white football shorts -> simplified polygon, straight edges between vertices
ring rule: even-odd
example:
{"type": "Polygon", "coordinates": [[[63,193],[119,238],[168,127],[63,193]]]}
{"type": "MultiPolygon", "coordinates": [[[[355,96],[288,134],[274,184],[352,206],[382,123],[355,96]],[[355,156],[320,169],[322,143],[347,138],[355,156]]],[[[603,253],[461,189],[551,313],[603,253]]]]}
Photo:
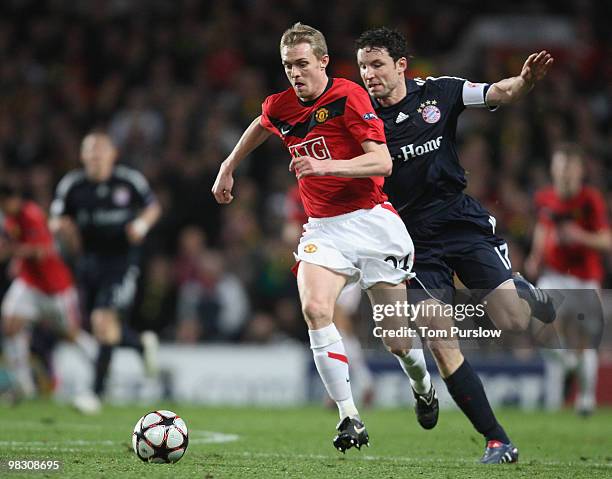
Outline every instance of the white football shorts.
{"type": "Polygon", "coordinates": [[[31,322],[42,320],[50,321],[52,325],[62,331],[68,330],[70,326],[76,326],[80,324],[80,314],[77,290],[73,286],[56,294],[46,294],[17,277],[11,284],[3,299],[1,308],[3,317],[13,316],[21,318],[31,322]]]}
{"type": "Polygon", "coordinates": [[[544,289],[548,289],[552,290],[559,289],[572,289],[576,290],[591,289],[600,289],[601,287],[598,281],[579,278],[575,276],[561,273],[547,269],[546,268],[540,276],[537,282],[537,287],[544,289]]]}
{"type": "Polygon", "coordinates": [[[388,202],[369,209],[361,209],[350,213],[326,218],[311,218],[304,226],[304,232],[300,240],[295,256],[296,260],[318,265],[346,276],[349,284],[359,282],[361,289],[367,289],[378,283],[387,283],[396,285],[415,276],[411,271],[414,259],[414,246],[406,227],[388,202]]]}

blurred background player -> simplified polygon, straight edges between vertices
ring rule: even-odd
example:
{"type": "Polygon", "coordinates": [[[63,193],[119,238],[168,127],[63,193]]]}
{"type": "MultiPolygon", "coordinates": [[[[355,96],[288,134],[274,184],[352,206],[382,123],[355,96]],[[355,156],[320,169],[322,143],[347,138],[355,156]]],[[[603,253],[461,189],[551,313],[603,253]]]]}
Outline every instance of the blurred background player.
{"type": "MultiPolygon", "coordinates": [[[[363,349],[357,333],[354,329],[353,323],[361,301],[361,290],[355,285],[343,289],[335,304],[333,316],[335,325],[341,333],[349,361],[349,368],[354,385],[358,388],[356,395],[364,407],[373,405],[374,396],[373,379],[372,374],[367,364],[363,349]]],[[[305,212],[299,194],[299,189],[296,184],[287,193],[285,199],[285,207],[286,221],[283,227],[283,240],[292,247],[298,242],[303,231],[303,227],[308,221],[308,217],[305,212]]]]}
{"type": "Polygon", "coordinates": [[[526,262],[527,272],[533,277],[538,277],[538,287],[550,290],[571,290],[561,292],[564,299],[558,312],[559,317],[556,326],[562,340],[562,349],[549,349],[542,351],[548,371],[546,389],[546,407],[552,410],[559,409],[563,401],[565,376],[569,372],[576,370],[578,391],[575,407],[578,414],[589,415],[595,410],[598,363],[597,344],[601,336],[603,326],[599,293],[604,274],[602,254],[612,249],[612,240],[603,195],[596,189],[584,184],[584,153],[578,145],[566,143],[554,147],[550,169],[553,185],[536,192],[535,203],[538,213],[538,222],[534,231],[531,253],[526,262]]]}
{"type": "MultiPolygon", "coordinates": [[[[340,418],[333,446],[343,452],[352,447],[360,448],[369,442],[369,437],[354,402],[349,379],[348,360],[342,338],[334,324],[333,310],[340,293],[348,283],[359,282],[361,288],[368,291],[372,303],[386,303],[405,298],[404,281],[411,276],[412,256],[410,236],[382,192],[383,176],[390,172],[391,162],[385,142],[383,125],[374,113],[366,93],[356,83],[340,78],[328,78],[326,71],[329,61],[325,39],[319,30],[297,23],[283,34],[280,45],[282,63],[292,88],[266,98],[262,107],[262,114],[253,120],[229,156],[222,164],[212,189],[216,201],[225,205],[233,200],[234,170],[243,159],[274,133],[281,138],[293,157],[288,168],[296,173],[302,203],[309,217],[296,252],[298,288],[304,317],[309,329],[310,343],[317,370],[330,396],[337,404],[340,418]]],[[[412,347],[410,338],[385,339],[385,344],[394,353],[407,374],[416,393],[434,398],[435,392],[426,368],[422,350],[412,347]]],[[[396,326],[408,326],[408,319],[395,316],[387,319],[396,326]]]]}
{"type": "Polygon", "coordinates": [[[16,399],[33,397],[36,392],[29,362],[31,329],[34,323],[46,323],[43,328],[50,334],[55,334],[77,344],[89,360],[94,360],[98,345],[89,334],[80,329],[80,315],[78,297],[71,273],[56,251],[53,237],[47,225],[47,217],[37,204],[24,198],[18,190],[4,182],[0,186],[0,209],[4,216],[4,236],[0,242],[0,256],[13,258],[12,269],[16,275],[2,301],[2,325],[3,351],[10,371],[15,381],[14,395],[16,399]]]}
{"type": "MultiPolygon", "coordinates": [[[[554,310],[549,298],[534,294],[534,288],[522,278],[513,279],[507,243],[495,233],[496,220],[478,201],[463,193],[467,182],[457,154],[456,135],[458,116],[468,107],[487,107],[493,109],[500,105],[513,103],[524,97],[547,72],[554,59],[545,52],[529,55],[518,76],[501,80],[493,84],[475,83],[456,77],[429,77],[425,80],[405,78],[408,62],[407,43],[402,33],[388,28],[379,28],[364,32],[356,42],[357,58],[362,80],[373,100],[377,113],[384,122],[388,146],[394,162],[392,174],[385,180],[385,190],[415,241],[415,279],[409,283],[410,301],[434,304],[439,301],[452,304],[454,291],[453,272],[485,304],[487,313],[497,328],[525,330],[532,315],[547,323],[554,320],[554,310]]],[[[481,461],[485,463],[517,462],[518,451],[496,419],[480,380],[460,351],[458,341],[429,341],[429,346],[452,397],[485,439],[487,444],[481,461]]],[[[448,318],[428,318],[430,328],[450,328],[448,318]]]]}
{"type": "Polygon", "coordinates": [[[84,137],[81,147],[81,157],[84,168],[70,172],[59,182],[51,209],[51,226],[79,255],[77,262],[77,279],[84,296],[85,308],[90,317],[92,332],[100,344],[96,365],[94,385],[94,395],[82,395],[75,398],[75,407],[86,413],[98,412],[114,347],[121,346],[131,347],[143,355],[146,372],[150,375],[156,374],[156,361],[157,337],[150,331],[138,336],[127,324],[127,315],[133,304],[140,268],[140,246],[151,228],[159,220],[161,209],[146,179],[134,169],[121,165],[116,165],[117,151],[110,137],[106,133],[94,132],[84,137]]]}

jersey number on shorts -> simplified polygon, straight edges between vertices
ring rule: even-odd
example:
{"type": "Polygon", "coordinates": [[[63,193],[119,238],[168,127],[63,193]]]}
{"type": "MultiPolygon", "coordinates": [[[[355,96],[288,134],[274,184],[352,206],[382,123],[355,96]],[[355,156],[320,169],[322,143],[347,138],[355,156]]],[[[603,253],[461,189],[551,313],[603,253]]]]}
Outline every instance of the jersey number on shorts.
{"type": "Polygon", "coordinates": [[[506,243],[504,243],[499,246],[494,248],[501,261],[506,269],[511,270],[512,266],[510,261],[508,251],[508,247],[506,243]]]}
{"type": "Polygon", "coordinates": [[[410,255],[408,255],[403,258],[398,260],[399,259],[393,256],[389,256],[385,258],[385,262],[388,262],[392,264],[394,268],[398,268],[408,272],[410,268],[409,263],[410,255]]]}

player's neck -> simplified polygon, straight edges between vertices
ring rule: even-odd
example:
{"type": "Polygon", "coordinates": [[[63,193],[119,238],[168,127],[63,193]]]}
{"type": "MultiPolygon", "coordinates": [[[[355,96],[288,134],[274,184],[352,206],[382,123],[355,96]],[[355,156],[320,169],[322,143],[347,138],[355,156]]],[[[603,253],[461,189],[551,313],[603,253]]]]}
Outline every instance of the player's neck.
{"type": "Polygon", "coordinates": [[[300,97],[300,100],[304,102],[311,102],[317,100],[325,91],[329,83],[329,79],[327,75],[326,74],[322,77],[321,81],[316,90],[313,94],[308,96],[308,98],[300,97]]]}
{"type": "Polygon", "coordinates": [[[389,95],[383,98],[377,99],[379,104],[384,107],[389,107],[394,105],[400,102],[406,97],[407,93],[406,82],[401,80],[396,87],[391,91],[389,95]]]}

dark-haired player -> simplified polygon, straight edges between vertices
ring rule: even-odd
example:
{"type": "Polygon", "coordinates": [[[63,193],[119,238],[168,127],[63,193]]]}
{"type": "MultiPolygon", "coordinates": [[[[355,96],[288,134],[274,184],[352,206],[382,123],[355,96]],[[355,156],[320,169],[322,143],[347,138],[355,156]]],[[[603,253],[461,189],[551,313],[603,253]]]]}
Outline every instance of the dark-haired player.
{"type": "Polygon", "coordinates": [[[578,392],[575,405],[576,411],[581,415],[588,416],[595,410],[598,363],[597,344],[601,336],[603,326],[600,302],[598,295],[604,275],[601,253],[612,250],[612,235],[609,227],[604,198],[598,190],[584,184],[584,153],[578,145],[572,144],[555,145],[550,166],[552,185],[537,192],[535,196],[535,202],[538,213],[538,223],[534,231],[531,253],[526,262],[526,269],[531,276],[538,276],[538,287],[550,290],[570,290],[563,293],[564,299],[558,311],[557,329],[563,339],[565,349],[554,349],[542,350],[547,367],[547,377],[545,402],[547,409],[558,409],[562,404],[564,375],[574,369],[577,374],[578,392]]]}
{"type": "Polygon", "coordinates": [[[126,322],[121,323],[121,316],[127,314],[133,304],[139,272],[139,261],[140,245],[161,214],[161,209],[145,177],[135,170],[124,165],[116,165],[117,151],[109,136],[104,133],[95,132],[87,135],[82,141],[81,156],[84,168],[70,172],[59,182],[51,209],[52,218],[51,225],[66,241],[74,244],[76,239],[80,239],[81,254],[77,266],[77,280],[84,293],[86,310],[90,316],[92,330],[100,345],[96,368],[94,386],[95,396],[80,396],[75,399],[75,407],[86,413],[96,413],[100,408],[99,398],[103,393],[113,348],[118,345],[134,348],[143,355],[147,372],[153,374],[156,368],[155,357],[157,338],[152,332],[146,332],[139,336],[127,326],[126,322]]]}
{"type": "MultiPolygon", "coordinates": [[[[218,203],[225,204],[232,202],[233,173],[239,162],[274,133],[280,137],[292,156],[290,168],[297,176],[302,203],[309,218],[297,249],[297,279],[303,314],[308,325],[311,347],[318,372],[330,396],[337,403],[340,419],[333,445],[341,451],[368,443],[368,435],[353,400],[349,378],[348,360],[341,336],[333,322],[334,305],[345,284],[356,282],[371,295],[372,301],[391,302],[406,296],[404,281],[411,276],[412,246],[408,232],[382,191],[384,176],[390,173],[392,164],[385,142],[383,124],[373,111],[369,98],[359,85],[341,78],[329,78],[326,73],[329,57],[324,36],[317,29],[297,23],[284,33],[280,43],[281,61],[292,88],[266,98],[262,107],[262,114],[251,123],[228,158],[222,164],[212,191],[218,203]]],[[[435,398],[422,350],[411,348],[410,339],[399,341],[387,337],[386,345],[394,353],[409,376],[416,394],[435,398]]],[[[390,321],[401,322],[402,318],[392,317],[390,321]]]]}
{"type": "MultiPolygon", "coordinates": [[[[384,122],[387,142],[393,161],[393,174],[386,180],[385,189],[414,239],[416,260],[414,270],[417,276],[409,285],[411,300],[429,303],[453,301],[453,271],[469,289],[479,291],[489,316],[500,329],[525,329],[532,315],[545,322],[555,320],[551,301],[520,277],[513,280],[507,244],[495,232],[496,221],[477,201],[463,193],[466,183],[464,171],[459,162],[456,149],[456,132],[458,116],[467,107],[493,107],[514,102],[521,98],[545,75],[553,60],[547,52],[530,55],[518,76],[505,79],[493,84],[475,83],[456,77],[409,79],[404,76],[407,65],[407,48],[405,38],[398,32],[385,27],[364,32],[356,42],[357,58],[361,76],[375,106],[376,112],[384,122]]],[[[517,462],[518,452],[494,416],[479,378],[462,355],[457,342],[445,341],[438,345],[431,341],[429,345],[451,395],[487,442],[483,463],[517,462]]],[[[430,322],[437,327],[446,327],[444,318],[435,318],[430,322]]]]}

